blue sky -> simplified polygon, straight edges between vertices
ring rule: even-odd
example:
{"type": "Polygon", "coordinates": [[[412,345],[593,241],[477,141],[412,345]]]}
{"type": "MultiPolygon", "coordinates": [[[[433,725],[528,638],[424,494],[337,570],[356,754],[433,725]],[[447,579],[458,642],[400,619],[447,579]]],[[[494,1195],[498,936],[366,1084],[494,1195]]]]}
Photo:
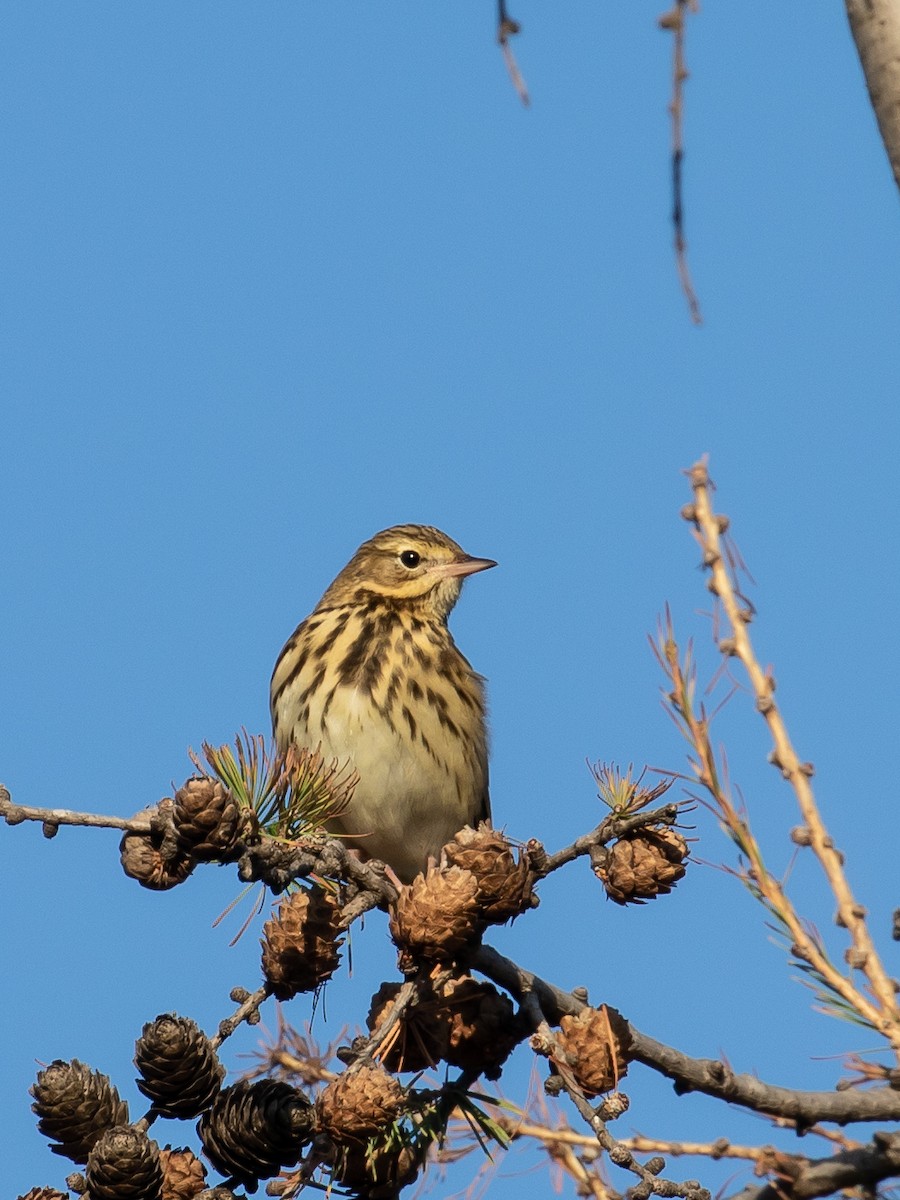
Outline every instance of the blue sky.
{"type": "MultiPolygon", "coordinates": [[[[520,106],[493,40],[492,4],[350,6],[160,0],[148,6],[46,0],[7,8],[1,57],[0,340],[3,398],[0,776],[20,802],[130,815],[189,774],[187,747],[268,728],[267,679],[281,644],[362,539],[396,521],[432,522],[501,568],[470,582],[451,623],[463,651],[491,682],[494,816],[515,836],[562,846],[601,816],[584,758],[682,768],[685,750],[658,704],[659,679],[645,640],[667,600],[683,633],[708,640],[707,595],[680,506],[690,498],[682,469],[708,451],[722,506],[757,582],[757,648],[776,667],[781,701],[801,754],[816,761],[818,796],[887,956],[896,858],[892,758],[900,707],[897,678],[900,235],[896,195],[842,13],[826,7],[709,5],[690,23],[685,137],[688,253],[706,324],[691,327],[671,255],[668,118],[671,46],[653,4],[548,6],[516,0],[517,55],[534,103],[520,106]]],[[[211,1030],[229,1010],[228,989],[258,981],[256,935],[234,947],[210,923],[238,890],[233,870],[208,868],[165,897],[147,894],[121,875],[114,834],[1,829],[7,1017],[1,1028],[7,1191],[63,1181],[67,1164],[49,1154],[27,1105],[37,1060],[76,1056],[109,1073],[140,1113],[130,1059],[143,1022],[174,1009],[211,1030]]],[[[493,940],[533,969],[617,1006],[648,1034],[785,1084],[830,1087],[840,1066],[821,1057],[864,1047],[854,1030],[813,1014],[751,902],[714,866],[696,866],[672,896],[637,911],[613,909],[583,865],[544,883],[541,909],[493,940]]],[[[671,1091],[635,1066],[619,1133],[767,1142],[773,1134],[762,1122],[671,1091]]],[[[736,697],[721,719],[732,770],[777,864],[789,862],[792,798],[765,762],[766,734],[748,699],[736,697]]],[[[369,994],[396,970],[382,920],[354,934],[354,977],[335,981],[314,1027],[324,1041],[364,1018],[369,994]]],[[[537,1153],[523,1150],[501,1165],[496,1195],[545,1194],[537,1153]]],[[[804,864],[795,877],[807,914],[828,932],[833,904],[804,864]]],[[[707,812],[694,815],[704,862],[730,861],[730,848],[707,812]]],[[[671,1161],[668,1174],[719,1184],[733,1169],[671,1161]]],[[[259,1034],[236,1036],[227,1065],[239,1071],[259,1034]]],[[[524,1050],[507,1089],[520,1096],[530,1063],[524,1050]]],[[[435,1186],[440,1195],[466,1185],[466,1170],[435,1186]]],[[[298,1025],[311,1015],[303,998],[287,1009],[298,1025]]],[[[171,1125],[160,1134],[179,1145],[190,1133],[171,1125]]]]}

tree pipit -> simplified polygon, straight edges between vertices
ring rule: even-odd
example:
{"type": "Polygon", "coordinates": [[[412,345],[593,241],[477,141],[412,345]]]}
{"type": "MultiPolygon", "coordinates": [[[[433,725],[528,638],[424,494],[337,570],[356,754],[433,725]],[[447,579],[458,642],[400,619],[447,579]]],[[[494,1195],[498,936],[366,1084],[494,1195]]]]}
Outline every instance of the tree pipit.
{"type": "Polygon", "coordinates": [[[287,642],[276,663],[271,682],[271,710],[276,743],[282,750],[292,742],[353,766],[360,776],[348,808],[328,826],[367,856],[385,861],[404,883],[410,881],[460,828],[490,818],[484,682],[457,648],[446,624],[465,577],[496,565],[492,560],[468,556],[457,543],[436,528],[409,524],[386,529],[363,544],[287,642]]]}

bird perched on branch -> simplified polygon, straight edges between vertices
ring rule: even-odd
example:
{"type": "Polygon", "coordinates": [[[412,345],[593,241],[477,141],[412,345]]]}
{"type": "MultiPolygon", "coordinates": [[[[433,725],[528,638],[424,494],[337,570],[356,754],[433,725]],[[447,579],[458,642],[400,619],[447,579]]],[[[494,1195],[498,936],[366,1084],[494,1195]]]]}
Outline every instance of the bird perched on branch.
{"type": "Polygon", "coordinates": [[[280,653],[271,679],[271,710],[276,743],[281,750],[292,744],[321,750],[326,759],[349,760],[360,776],[347,809],[328,826],[369,857],[385,861],[403,882],[409,882],[461,827],[490,818],[484,683],[455,645],[446,623],[467,576],[497,565],[493,560],[468,556],[454,540],[434,527],[409,524],[385,529],[363,544],[330,586],[311,615],[299,625],[280,653]]]}

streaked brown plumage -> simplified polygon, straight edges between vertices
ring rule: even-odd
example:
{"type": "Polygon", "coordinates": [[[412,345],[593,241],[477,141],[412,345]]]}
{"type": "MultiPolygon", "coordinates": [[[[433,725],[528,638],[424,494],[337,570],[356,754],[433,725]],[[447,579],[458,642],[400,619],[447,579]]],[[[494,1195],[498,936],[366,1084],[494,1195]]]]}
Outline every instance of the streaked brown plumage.
{"type": "Polygon", "coordinates": [[[363,544],[287,642],[276,663],[271,682],[271,708],[276,745],[320,746],[325,757],[351,762],[361,776],[348,809],[332,826],[369,857],[385,860],[403,881],[409,881],[461,827],[490,817],[484,693],[482,680],[457,648],[446,624],[466,576],[496,565],[492,560],[468,557],[452,539],[431,526],[403,525],[382,531],[363,544]]]}

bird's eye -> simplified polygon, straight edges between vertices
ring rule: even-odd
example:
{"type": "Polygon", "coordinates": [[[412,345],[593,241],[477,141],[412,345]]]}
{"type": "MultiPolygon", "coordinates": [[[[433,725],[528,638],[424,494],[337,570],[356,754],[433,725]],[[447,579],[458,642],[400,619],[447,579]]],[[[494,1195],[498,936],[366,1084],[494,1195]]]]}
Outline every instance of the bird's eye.
{"type": "Polygon", "coordinates": [[[399,557],[401,563],[407,568],[412,569],[419,565],[420,561],[420,557],[419,553],[413,550],[404,550],[399,557]]]}

